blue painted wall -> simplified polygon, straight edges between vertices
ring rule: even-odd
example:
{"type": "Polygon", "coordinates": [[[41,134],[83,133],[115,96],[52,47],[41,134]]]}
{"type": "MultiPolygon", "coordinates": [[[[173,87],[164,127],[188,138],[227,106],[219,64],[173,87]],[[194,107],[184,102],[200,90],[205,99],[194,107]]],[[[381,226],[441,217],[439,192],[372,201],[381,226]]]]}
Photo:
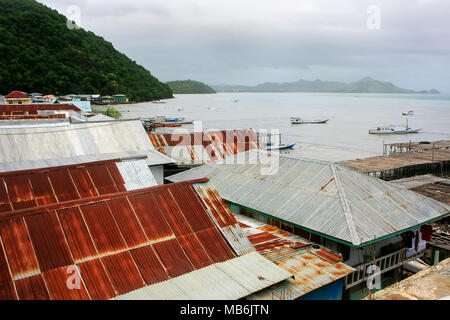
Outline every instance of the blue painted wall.
{"type": "Polygon", "coordinates": [[[299,300],[341,300],[342,298],[344,279],[340,279],[327,285],[313,291],[299,298],[299,300]]]}

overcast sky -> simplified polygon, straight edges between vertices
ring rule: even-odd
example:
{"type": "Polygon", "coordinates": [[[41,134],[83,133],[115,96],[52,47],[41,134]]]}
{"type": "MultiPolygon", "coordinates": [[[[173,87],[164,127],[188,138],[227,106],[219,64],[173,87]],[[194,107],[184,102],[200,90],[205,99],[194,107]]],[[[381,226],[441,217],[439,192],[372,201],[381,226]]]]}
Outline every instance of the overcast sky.
{"type": "Polygon", "coordinates": [[[162,81],[185,79],[193,79],[212,84],[234,84],[255,85],[266,81],[281,82],[295,81],[299,79],[313,80],[318,79],[351,82],[366,76],[393,82],[399,86],[417,90],[434,88],[450,94],[450,1],[442,0],[274,0],[38,0],[67,16],[76,17],[70,6],[80,7],[81,27],[94,32],[112,43],[119,50],[148,69],[162,81]],[[380,12],[368,10],[371,5],[376,5],[380,12]]]}

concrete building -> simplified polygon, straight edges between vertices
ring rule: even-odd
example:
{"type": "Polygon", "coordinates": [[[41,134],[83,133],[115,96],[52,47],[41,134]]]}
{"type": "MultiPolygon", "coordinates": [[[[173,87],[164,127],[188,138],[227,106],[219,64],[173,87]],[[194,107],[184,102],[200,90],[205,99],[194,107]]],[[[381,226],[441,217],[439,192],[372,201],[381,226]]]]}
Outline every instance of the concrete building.
{"type": "Polygon", "coordinates": [[[29,104],[32,102],[30,97],[24,93],[19,91],[14,91],[5,96],[5,103],[8,104],[29,104]]]}

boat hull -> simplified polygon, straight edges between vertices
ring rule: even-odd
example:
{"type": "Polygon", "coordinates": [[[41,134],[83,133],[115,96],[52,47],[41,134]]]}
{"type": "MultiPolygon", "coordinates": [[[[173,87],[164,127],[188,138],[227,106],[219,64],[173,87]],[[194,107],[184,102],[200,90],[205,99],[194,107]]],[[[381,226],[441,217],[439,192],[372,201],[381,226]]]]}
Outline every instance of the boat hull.
{"type": "Polygon", "coordinates": [[[413,130],[403,130],[385,131],[373,130],[369,130],[369,134],[384,134],[382,135],[391,134],[408,134],[421,133],[419,132],[423,129],[415,129],[413,130]]]}
{"type": "Polygon", "coordinates": [[[273,146],[271,146],[264,149],[268,151],[273,150],[281,150],[294,149],[292,148],[296,145],[294,144],[289,144],[289,145],[273,146]]]}
{"type": "Polygon", "coordinates": [[[321,120],[305,121],[301,121],[291,120],[291,123],[294,124],[324,124],[328,122],[330,120],[321,120]]]}

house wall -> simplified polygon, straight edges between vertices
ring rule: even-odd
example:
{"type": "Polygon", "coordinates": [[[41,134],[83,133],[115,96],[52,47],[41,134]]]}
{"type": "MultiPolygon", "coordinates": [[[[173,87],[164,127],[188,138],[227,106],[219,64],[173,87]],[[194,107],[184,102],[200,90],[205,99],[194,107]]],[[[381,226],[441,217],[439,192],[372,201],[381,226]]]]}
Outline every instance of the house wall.
{"type": "Polygon", "coordinates": [[[8,104],[31,104],[31,98],[26,99],[24,98],[5,98],[5,103],[8,104]]]}
{"type": "Polygon", "coordinates": [[[162,165],[157,165],[153,166],[149,166],[150,169],[158,185],[163,185],[164,183],[164,166],[162,165]]]}

